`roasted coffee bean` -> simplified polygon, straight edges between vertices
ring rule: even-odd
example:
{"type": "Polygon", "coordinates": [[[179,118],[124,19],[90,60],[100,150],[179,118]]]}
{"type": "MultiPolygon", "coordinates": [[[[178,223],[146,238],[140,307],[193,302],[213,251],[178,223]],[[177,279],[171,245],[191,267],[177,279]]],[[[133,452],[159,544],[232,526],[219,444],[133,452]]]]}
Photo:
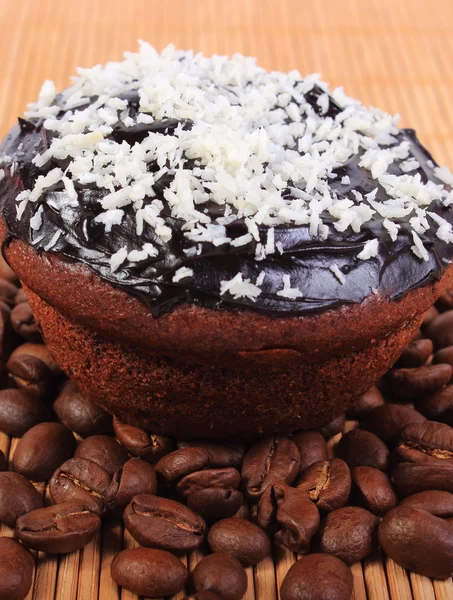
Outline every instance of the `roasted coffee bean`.
{"type": "Polygon", "coordinates": [[[9,305],[14,307],[14,301],[16,296],[18,292],[18,287],[11,282],[1,278],[0,281],[0,299],[9,305]]]}
{"type": "Polygon", "coordinates": [[[20,304],[24,302],[28,302],[28,300],[24,289],[23,288],[19,288],[15,297],[14,298],[14,304],[16,305],[20,304]]]}
{"type": "Polygon", "coordinates": [[[84,438],[90,436],[108,433],[112,430],[112,417],[100,407],[91,401],[79,388],[75,382],[68,381],[62,389],[53,405],[53,408],[59,420],[70,429],[79,435],[84,438]]]}
{"type": "Polygon", "coordinates": [[[50,496],[55,504],[70,502],[98,514],[102,514],[112,503],[117,493],[119,484],[116,475],[112,478],[102,467],[88,459],[80,458],[74,458],[67,461],[56,470],[49,483],[50,496]]]}
{"type": "Polygon", "coordinates": [[[270,554],[271,548],[269,539],[261,528],[247,520],[240,518],[228,518],[220,521],[214,524],[211,528],[208,535],[208,542],[213,552],[225,553],[232,556],[245,566],[255,565],[270,554]]]}
{"type": "Polygon", "coordinates": [[[412,423],[403,428],[400,435],[400,441],[395,450],[395,457],[402,462],[426,462],[441,461],[445,464],[449,464],[453,465],[453,429],[447,425],[431,421],[426,421],[422,423],[412,423]]]}
{"type": "Polygon", "coordinates": [[[167,483],[176,483],[178,480],[191,473],[205,469],[210,466],[210,457],[207,450],[201,448],[191,447],[187,447],[172,452],[163,457],[156,465],[156,471],[167,483]]]}
{"type": "Polygon", "coordinates": [[[453,345],[453,310],[449,310],[441,314],[431,322],[429,326],[426,329],[426,334],[433,342],[435,350],[453,345]]]}
{"type": "Polygon", "coordinates": [[[302,554],[308,553],[310,547],[311,539],[318,529],[320,524],[319,512],[316,506],[301,489],[291,487],[283,483],[277,483],[267,488],[258,505],[257,522],[262,528],[274,534],[276,540],[293,551],[302,554]]]}
{"type": "Polygon", "coordinates": [[[346,422],[346,418],[345,414],[342,414],[325,425],[319,429],[319,431],[325,439],[329,439],[334,436],[344,431],[345,424],[346,422]]]}
{"type": "Polygon", "coordinates": [[[153,598],[159,598],[169,596],[180,592],[183,588],[188,576],[187,568],[180,560],[168,552],[160,550],[147,548],[129,548],[119,553],[111,563],[111,577],[120,586],[138,595],[153,598]]]}
{"type": "Polygon", "coordinates": [[[76,440],[70,430],[61,423],[41,423],[36,425],[23,435],[15,451],[12,464],[15,471],[34,481],[47,481],[58,467],[73,456],[77,446],[76,440]]]}
{"type": "Polygon", "coordinates": [[[0,523],[6,524],[10,527],[14,527],[18,518],[27,513],[43,506],[43,501],[42,497],[34,487],[30,481],[20,474],[6,471],[0,473],[0,523]]]}
{"type": "Polygon", "coordinates": [[[350,467],[359,466],[370,466],[385,471],[388,469],[389,450],[382,440],[371,432],[358,429],[355,429],[343,435],[337,447],[338,456],[341,456],[350,467]]]}
{"type": "Polygon", "coordinates": [[[209,469],[202,471],[197,471],[185,476],[177,485],[177,489],[179,493],[186,497],[202,489],[209,488],[225,488],[236,489],[240,486],[241,478],[240,473],[234,468],[224,468],[222,469],[209,469]]]}
{"type": "Polygon", "coordinates": [[[449,382],[453,373],[453,367],[448,364],[435,364],[427,366],[423,366],[412,369],[402,368],[393,370],[389,372],[389,379],[392,393],[398,401],[410,401],[418,398],[426,394],[430,394],[441,388],[449,382]]]}
{"type": "Polygon", "coordinates": [[[283,581],[280,592],[282,600],[350,600],[353,588],[353,579],[350,569],[340,560],[334,556],[320,553],[316,553],[303,557],[291,566],[283,581]]]}
{"type": "Polygon", "coordinates": [[[10,319],[10,309],[4,302],[0,301],[0,360],[5,363],[17,342],[17,336],[12,327],[10,319]]]}
{"type": "Polygon", "coordinates": [[[157,489],[156,475],[152,465],[141,459],[133,457],[125,463],[120,476],[118,491],[114,499],[113,509],[117,514],[121,515],[126,507],[134,497],[140,494],[155,494],[157,489]]]}
{"type": "Polygon", "coordinates": [[[12,326],[19,336],[28,341],[37,343],[42,341],[42,337],[28,302],[26,301],[16,305],[12,310],[10,317],[12,326]]]}
{"type": "Polygon", "coordinates": [[[435,306],[431,306],[425,314],[425,315],[422,322],[421,327],[424,331],[434,320],[434,319],[438,317],[440,313],[439,312],[435,306]]]}
{"type": "Polygon", "coordinates": [[[413,341],[408,345],[400,356],[397,362],[397,367],[410,368],[415,368],[424,365],[433,352],[433,344],[431,340],[426,338],[413,341]]]}
{"type": "Polygon", "coordinates": [[[387,513],[379,527],[379,541],[386,554],[399,565],[411,571],[436,579],[446,579],[453,575],[453,525],[440,518],[425,511],[408,506],[400,506],[387,513]]]}
{"type": "Polygon", "coordinates": [[[23,389],[31,393],[40,398],[45,398],[51,393],[54,383],[54,379],[52,373],[45,363],[40,359],[26,355],[20,356],[11,356],[6,365],[8,371],[10,376],[18,388],[23,389]]]}
{"type": "Polygon", "coordinates": [[[405,506],[427,511],[428,512],[438,517],[447,518],[453,517],[453,494],[445,491],[428,490],[428,491],[418,493],[408,497],[401,502],[399,506],[405,506]]]}
{"type": "Polygon", "coordinates": [[[34,560],[30,552],[13,539],[6,537],[0,537],[0,600],[24,600],[28,594],[32,584],[34,568],[34,560]]]}
{"type": "Polygon", "coordinates": [[[316,462],[327,460],[328,456],[327,445],[323,436],[319,431],[301,431],[294,434],[291,439],[296,445],[299,451],[300,458],[299,469],[299,473],[302,473],[307,468],[316,462]]]}
{"type": "Polygon", "coordinates": [[[11,358],[17,358],[20,356],[31,356],[39,359],[47,365],[47,366],[54,375],[61,375],[61,370],[53,358],[48,348],[43,344],[27,342],[15,348],[11,355],[11,358]]]}
{"type": "Polygon", "coordinates": [[[436,302],[436,307],[440,312],[444,312],[453,308],[453,290],[447,289],[438,299],[436,302]]]}
{"type": "Polygon", "coordinates": [[[242,494],[239,490],[231,488],[226,488],[208,487],[197,491],[189,495],[186,500],[189,507],[195,512],[201,515],[209,523],[234,516],[238,511],[242,505],[244,499],[242,494]]]}
{"type": "Polygon", "coordinates": [[[0,430],[8,435],[16,437],[20,437],[33,426],[48,419],[49,415],[47,409],[40,399],[35,397],[32,393],[22,390],[9,388],[0,391],[0,430]]]}
{"type": "Polygon", "coordinates": [[[349,565],[361,560],[373,552],[377,547],[377,530],[379,523],[379,518],[370,512],[360,507],[347,506],[329,513],[321,527],[319,537],[319,546],[321,551],[336,556],[349,565]]]}
{"type": "Polygon", "coordinates": [[[433,364],[440,364],[444,363],[449,364],[453,366],[453,346],[448,346],[441,349],[436,352],[433,357],[433,364]]]}
{"type": "Polygon", "coordinates": [[[123,517],[125,526],[134,539],[144,546],[162,549],[181,554],[195,550],[203,541],[206,530],[206,524],[202,517],[187,507],[173,500],[152,495],[144,494],[135,497],[125,509],[123,517]]]}
{"type": "Polygon", "coordinates": [[[380,390],[376,386],[372,386],[368,391],[364,393],[351,409],[349,409],[347,413],[349,417],[354,418],[361,418],[372,410],[379,406],[383,405],[385,401],[380,390]]]}
{"type": "Polygon", "coordinates": [[[17,520],[16,527],[16,537],[27,547],[39,551],[52,554],[64,554],[76,551],[85,546],[95,537],[101,526],[101,520],[99,516],[76,505],[69,503],[65,503],[35,510],[24,515],[17,520]]]}
{"type": "Polygon", "coordinates": [[[233,557],[223,553],[215,553],[205,557],[198,563],[193,572],[192,576],[193,586],[197,592],[210,592],[216,594],[216,597],[225,600],[241,600],[245,594],[247,587],[247,576],[245,570],[238,560],[233,557]]]}
{"type": "Polygon", "coordinates": [[[165,436],[151,434],[137,427],[122,422],[114,418],[113,426],[117,439],[127,450],[133,456],[138,457],[155,464],[164,456],[172,451],[173,447],[173,443],[171,439],[165,436]]]}
{"type": "Polygon", "coordinates": [[[307,469],[303,474],[297,483],[297,488],[305,492],[308,496],[316,505],[319,510],[323,512],[329,512],[339,508],[345,505],[348,499],[351,489],[351,475],[348,465],[341,459],[336,458],[326,461],[316,463],[307,469]]]}
{"type": "Polygon", "coordinates": [[[428,490],[434,490],[447,491],[453,493],[453,465],[439,461],[435,463],[418,463],[404,462],[397,464],[392,473],[392,478],[396,489],[399,495],[404,497],[428,490]]]}
{"type": "Polygon", "coordinates": [[[4,453],[0,449],[0,472],[6,470],[7,466],[7,462],[8,462],[4,453]]]}
{"type": "Polygon", "coordinates": [[[196,447],[208,450],[210,465],[220,468],[232,467],[239,468],[242,462],[244,451],[244,445],[240,443],[232,443],[217,444],[212,442],[197,440],[198,441],[184,442],[178,442],[178,448],[196,447]]]}
{"type": "Polygon", "coordinates": [[[353,484],[353,495],[360,504],[373,513],[381,517],[397,505],[398,499],[390,481],[385,473],[375,468],[363,466],[351,468],[351,473],[353,484]]]}
{"type": "Polygon", "coordinates": [[[268,438],[252,446],[244,456],[241,475],[246,496],[252,501],[257,502],[268,486],[280,481],[290,484],[295,480],[299,470],[300,456],[297,446],[293,441],[283,438],[268,438]]]}
{"type": "Polygon", "coordinates": [[[14,283],[18,283],[18,278],[17,276],[0,253],[0,278],[9,282],[14,283]]]}
{"type": "Polygon", "coordinates": [[[196,592],[192,594],[190,596],[186,596],[182,599],[184,600],[222,600],[222,598],[218,595],[212,592],[204,591],[200,591],[202,592],[196,592]]]}
{"type": "Polygon", "coordinates": [[[370,411],[366,416],[362,424],[363,428],[378,436],[384,443],[394,445],[400,438],[401,429],[410,423],[420,423],[426,421],[425,417],[414,409],[404,405],[396,404],[383,404],[370,411]]]}
{"type": "Polygon", "coordinates": [[[82,458],[90,460],[102,467],[105,471],[111,475],[120,470],[128,459],[128,455],[126,451],[114,438],[104,435],[95,435],[84,439],[79,445],[75,454],[75,458],[82,458]]]}
{"type": "Polygon", "coordinates": [[[432,420],[443,422],[453,427],[453,385],[448,385],[433,393],[420,399],[417,403],[417,408],[423,415],[432,420]]]}

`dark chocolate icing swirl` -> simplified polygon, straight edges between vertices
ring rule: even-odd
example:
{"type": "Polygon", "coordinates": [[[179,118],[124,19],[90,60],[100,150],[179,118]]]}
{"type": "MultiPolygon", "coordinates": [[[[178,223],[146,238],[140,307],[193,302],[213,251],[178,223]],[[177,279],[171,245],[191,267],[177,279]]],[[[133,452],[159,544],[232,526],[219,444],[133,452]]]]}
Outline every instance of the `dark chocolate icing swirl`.
{"type": "MultiPolygon", "coordinates": [[[[32,164],[31,159],[49,146],[50,138],[42,123],[20,120],[3,142],[3,153],[12,157],[15,169],[8,167],[0,188],[3,218],[9,232],[9,239],[16,237],[33,245],[39,251],[48,250],[66,260],[82,262],[103,279],[137,297],[149,306],[155,317],[181,303],[192,303],[216,309],[252,309],[274,317],[296,315],[325,310],[346,303],[359,303],[375,292],[394,300],[413,289],[440,278],[453,254],[453,247],[436,237],[436,224],[420,236],[429,255],[429,261],[420,260],[410,249],[413,244],[409,217],[393,220],[401,226],[396,241],[392,242],[378,214],[356,234],[349,228],[340,234],[333,226],[333,219],[323,218],[329,229],[329,237],[324,241],[311,237],[308,226],[275,226],[275,242],[284,252],[270,255],[260,261],[255,260],[256,241],[240,247],[202,243],[198,255],[188,255],[183,251],[192,246],[181,230],[183,222],[171,217],[169,209],[164,214],[166,223],[172,230],[172,240],[164,243],[146,222],[142,236],[137,237],[135,216],[132,206],[127,206],[121,225],[114,225],[110,233],[105,232],[104,225],[93,220],[102,210],[99,201],[107,192],[87,186],[76,186],[79,200],[76,204],[70,202],[63,187],[53,189],[44,195],[45,202],[29,202],[22,216],[18,220],[16,196],[22,189],[32,189],[38,175],[46,172],[56,164],[41,170],[32,164]],[[228,293],[220,296],[220,281],[231,280],[239,271],[254,284],[260,273],[266,274],[257,299],[235,298],[228,293]],[[138,248],[148,241],[158,248],[159,256],[135,263],[126,262],[114,273],[110,268],[110,256],[125,246],[138,248]],[[301,291],[303,297],[291,299],[276,295],[282,288],[282,277],[290,274],[291,285],[301,291]],[[367,240],[379,238],[378,256],[360,261],[357,257],[367,240]],[[175,271],[183,266],[193,269],[193,276],[176,282],[172,281],[175,271]],[[37,232],[32,229],[29,222],[39,207],[43,206],[42,225],[37,232]],[[329,267],[336,264],[345,277],[343,285],[329,267]],[[49,250],[49,245],[59,232],[59,238],[49,250]]],[[[337,177],[328,183],[340,200],[356,190],[365,196],[377,187],[368,169],[358,166],[360,154],[336,171],[337,177]],[[344,176],[349,176],[350,185],[340,183],[344,176]]],[[[179,121],[167,120],[125,128],[120,122],[109,136],[116,141],[139,142],[152,130],[172,135],[179,121]]],[[[408,140],[411,145],[411,154],[420,164],[418,170],[423,182],[431,180],[437,183],[431,156],[419,143],[413,130],[400,130],[398,141],[408,140]]],[[[245,222],[239,219],[226,226],[228,235],[233,238],[247,233],[245,222]]],[[[428,208],[453,224],[453,211],[436,201],[428,208]]],[[[155,196],[165,203],[163,191],[169,183],[167,175],[153,187],[155,196]]],[[[313,108],[318,111],[317,99],[321,91],[316,87],[305,96],[313,108]]],[[[213,218],[223,215],[223,207],[207,204],[204,209],[213,218]]],[[[138,109],[137,97],[131,94],[127,98],[131,114],[138,109]]],[[[378,185],[376,200],[382,202],[389,198],[384,189],[378,185]]],[[[329,115],[334,117],[340,110],[330,98],[329,115]]],[[[268,228],[259,227],[261,242],[265,244],[268,228]]],[[[402,174],[397,166],[391,165],[388,173],[402,174]]],[[[188,120],[183,126],[190,129],[192,123],[188,120]]]]}

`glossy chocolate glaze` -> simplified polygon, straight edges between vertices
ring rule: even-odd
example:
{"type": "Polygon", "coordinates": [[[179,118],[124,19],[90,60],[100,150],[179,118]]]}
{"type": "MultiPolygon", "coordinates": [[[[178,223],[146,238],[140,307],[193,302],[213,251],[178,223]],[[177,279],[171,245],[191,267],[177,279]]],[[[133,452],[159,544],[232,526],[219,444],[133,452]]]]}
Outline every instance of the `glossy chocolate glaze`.
{"type": "MultiPolygon", "coordinates": [[[[218,247],[203,242],[200,255],[188,257],[183,251],[193,245],[181,232],[182,222],[167,214],[166,222],[174,234],[169,242],[163,242],[146,223],[140,239],[136,234],[135,214],[131,205],[126,208],[122,224],[113,226],[111,233],[105,233],[103,225],[93,220],[102,210],[99,201],[107,191],[87,187],[76,187],[79,197],[77,206],[71,205],[63,188],[46,192],[42,227],[34,232],[29,223],[41,203],[29,203],[21,219],[16,218],[16,196],[23,189],[31,189],[38,175],[55,166],[56,162],[41,171],[31,163],[33,157],[48,147],[49,138],[41,123],[20,120],[4,140],[2,150],[17,163],[13,173],[6,167],[6,175],[0,184],[2,215],[9,232],[6,244],[15,236],[33,245],[39,252],[43,251],[58,231],[62,233],[50,251],[66,261],[82,262],[103,279],[137,297],[149,306],[155,317],[182,303],[192,303],[216,309],[250,309],[275,317],[318,312],[347,303],[359,303],[372,294],[378,293],[392,300],[397,299],[413,289],[440,278],[453,254],[453,247],[437,238],[435,223],[421,238],[429,254],[428,262],[418,259],[410,249],[413,243],[408,217],[393,220],[401,225],[397,240],[392,242],[378,215],[357,234],[348,229],[340,234],[325,217],[323,222],[329,226],[329,237],[324,241],[314,239],[306,226],[279,226],[275,228],[275,242],[282,244],[284,252],[271,255],[260,261],[255,260],[256,241],[241,247],[226,245],[218,247]],[[235,299],[229,294],[220,295],[220,281],[232,279],[239,271],[254,283],[261,272],[265,273],[261,294],[255,301],[244,298],[235,299]],[[126,245],[129,249],[140,248],[144,242],[152,242],[159,250],[159,256],[139,263],[126,263],[112,274],[109,261],[111,255],[126,245]],[[290,274],[292,286],[301,289],[303,298],[290,299],[275,295],[282,287],[283,274],[290,274]],[[379,237],[379,254],[374,258],[362,261],[357,258],[366,241],[379,237]],[[193,276],[175,283],[171,278],[181,265],[193,269],[193,276]],[[329,267],[336,264],[346,277],[342,285],[329,267]]],[[[349,196],[352,189],[365,195],[375,189],[376,183],[367,169],[358,166],[360,154],[337,171],[337,177],[330,180],[331,189],[341,198],[349,196]],[[340,184],[345,175],[350,177],[350,185],[340,184]]],[[[178,123],[174,119],[126,128],[119,123],[110,136],[117,141],[125,140],[130,143],[141,141],[152,129],[171,135],[178,123]]],[[[410,140],[412,154],[420,164],[418,171],[425,182],[429,179],[439,183],[434,174],[431,156],[419,143],[413,130],[400,130],[399,141],[410,140]]],[[[244,220],[238,220],[227,226],[227,234],[234,238],[247,232],[244,220]]],[[[436,203],[429,207],[453,224],[453,210],[436,203]]],[[[154,196],[165,202],[163,191],[168,183],[168,178],[154,186],[154,196]]],[[[321,92],[316,87],[305,96],[314,109],[318,110],[316,100],[321,92]]],[[[127,97],[132,117],[138,108],[137,97],[131,94],[127,97]]],[[[221,216],[223,207],[207,205],[205,210],[215,217],[221,216]]],[[[384,202],[389,197],[380,186],[375,200],[384,202]]],[[[330,98],[329,115],[334,117],[340,109],[330,98]]],[[[261,242],[266,242],[267,227],[260,229],[261,242]]],[[[402,174],[396,165],[389,168],[389,173],[402,174]]],[[[191,122],[185,122],[184,127],[190,128],[191,122]]]]}

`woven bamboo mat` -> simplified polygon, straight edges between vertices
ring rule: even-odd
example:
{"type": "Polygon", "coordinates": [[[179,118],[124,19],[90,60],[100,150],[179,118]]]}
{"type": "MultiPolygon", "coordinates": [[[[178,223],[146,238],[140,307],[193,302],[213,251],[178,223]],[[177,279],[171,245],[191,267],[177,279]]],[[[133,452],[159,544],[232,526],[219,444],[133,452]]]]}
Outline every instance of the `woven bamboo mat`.
{"type": "MultiPolygon", "coordinates": [[[[285,69],[298,68],[302,73],[319,72],[334,86],[343,84],[348,94],[402,116],[402,126],[413,126],[439,162],[453,167],[453,4],[450,0],[345,0],[144,0],[0,0],[0,85],[3,92],[0,107],[0,133],[4,134],[28,101],[34,100],[44,78],[54,79],[58,87],[65,87],[76,66],[88,66],[111,59],[119,59],[123,50],[136,48],[136,39],[146,39],[160,49],[170,42],[179,47],[218,53],[240,52],[257,56],[260,64],[268,68],[285,69]]],[[[117,588],[110,578],[110,563],[115,553],[133,543],[117,521],[106,522],[101,536],[79,552],[60,559],[38,555],[34,587],[28,596],[37,600],[134,600],[135,596],[117,588]]],[[[355,600],[453,600],[453,581],[434,582],[415,574],[408,574],[391,561],[378,556],[353,566],[355,600]]],[[[296,557],[284,548],[276,547],[273,557],[248,570],[249,584],[246,600],[277,600],[279,584],[296,557]]],[[[0,448],[12,456],[17,442],[0,433],[0,448]]],[[[188,556],[188,566],[192,569],[202,554],[188,556]]],[[[12,531],[2,528],[1,535],[11,535],[12,531]]]]}

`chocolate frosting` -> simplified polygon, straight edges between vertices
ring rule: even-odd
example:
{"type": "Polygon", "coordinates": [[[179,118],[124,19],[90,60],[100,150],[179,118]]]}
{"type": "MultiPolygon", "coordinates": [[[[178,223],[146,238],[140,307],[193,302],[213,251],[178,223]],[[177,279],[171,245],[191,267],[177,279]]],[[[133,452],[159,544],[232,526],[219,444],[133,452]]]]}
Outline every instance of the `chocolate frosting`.
{"type": "MultiPolygon", "coordinates": [[[[135,215],[131,205],[127,206],[121,225],[114,225],[110,233],[105,233],[104,225],[93,220],[103,210],[99,201],[107,192],[88,186],[76,186],[79,200],[75,206],[62,186],[50,190],[44,195],[45,202],[29,202],[21,218],[17,218],[17,194],[24,189],[32,189],[38,175],[46,173],[57,164],[65,168],[65,163],[54,161],[42,170],[32,164],[32,158],[49,146],[50,138],[41,121],[20,120],[3,141],[2,152],[13,159],[14,168],[6,166],[6,175],[0,183],[1,211],[9,233],[4,244],[16,237],[32,245],[40,252],[46,249],[64,260],[84,263],[101,278],[135,296],[148,305],[155,317],[182,303],[191,303],[215,309],[250,309],[273,317],[305,314],[324,310],[347,303],[359,303],[376,292],[394,301],[412,290],[440,278],[453,255],[453,247],[436,237],[436,223],[420,237],[429,255],[429,261],[420,260],[410,249],[413,244],[409,220],[412,215],[392,221],[401,225],[396,241],[392,241],[383,225],[383,219],[377,215],[356,234],[350,228],[340,233],[333,226],[333,220],[323,217],[330,230],[326,240],[314,239],[307,226],[275,226],[275,243],[283,246],[283,254],[273,254],[260,261],[255,259],[256,241],[241,247],[226,245],[216,247],[210,243],[201,243],[199,255],[189,256],[183,251],[193,245],[182,235],[182,222],[166,212],[165,219],[173,234],[170,242],[163,242],[146,223],[140,239],[136,233],[135,215]],[[220,282],[232,279],[238,272],[254,283],[261,272],[265,273],[261,295],[254,300],[242,297],[237,299],[227,293],[220,296],[220,282]],[[110,257],[124,246],[140,247],[148,241],[158,248],[159,256],[136,263],[125,262],[116,272],[111,272],[110,257]],[[290,274],[291,284],[302,292],[302,297],[293,300],[276,294],[282,288],[282,277],[290,274]],[[357,256],[367,241],[379,238],[378,256],[361,261],[357,256]],[[43,206],[42,225],[37,232],[30,227],[30,220],[41,205],[43,206]],[[183,266],[193,269],[193,275],[178,282],[172,281],[175,271],[183,266]],[[334,263],[346,277],[343,285],[329,268],[334,263]],[[48,245],[59,231],[61,236],[49,250],[48,245]]],[[[353,189],[364,195],[373,191],[377,184],[367,169],[358,166],[360,154],[336,171],[337,178],[330,180],[330,186],[340,199],[348,197],[353,189]],[[345,176],[349,177],[350,185],[340,183],[345,176]]],[[[110,136],[117,141],[135,142],[143,140],[150,130],[172,135],[179,121],[167,120],[125,128],[120,122],[110,136]]],[[[433,159],[418,141],[412,129],[401,129],[397,141],[409,140],[412,155],[418,162],[422,183],[430,180],[441,183],[435,176],[433,159]]],[[[428,208],[453,224],[453,210],[436,201],[428,208]]],[[[227,226],[228,236],[235,237],[247,233],[245,222],[239,219],[227,226]]],[[[154,196],[166,203],[162,192],[169,183],[168,176],[154,185],[154,196]]],[[[320,90],[316,87],[305,97],[316,111],[320,90]]],[[[224,207],[205,205],[205,211],[215,217],[222,216],[224,207]]],[[[127,98],[131,112],[138,110],[137,97],[130,93],[127,98]]],[[[376,200],[382,202],[389,198],[384,189],[378,185],[376,200]]],[[[329,115],[334,117],[340,110],[330,98],[329,115]]],[[[265,245],[268,228],[259,227],[261,240],[265,245]]],[[[395,163],[387,171],[397,175],[403,173],[395,163]]],[[[192,124],[188,121],[182,124],[188,129],[192,124]]]]}

